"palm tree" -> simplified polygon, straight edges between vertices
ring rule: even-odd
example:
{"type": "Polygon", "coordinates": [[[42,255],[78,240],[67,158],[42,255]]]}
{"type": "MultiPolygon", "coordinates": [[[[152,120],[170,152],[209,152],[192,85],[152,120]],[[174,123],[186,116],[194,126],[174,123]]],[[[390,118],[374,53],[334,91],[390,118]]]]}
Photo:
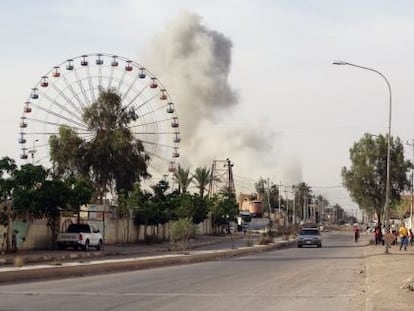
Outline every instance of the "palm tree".
{"type": "MultiPolygon", "coordinates": [[[[295,202],[298,202],[299,206],[303,207],[307,205],[303,204],[308,200],[311,193],[312,192],[311,187],[304,182],[302,182],[297,185],[292,186],[292,188],[295,194],[295,202]]],[[[303,219],[306,215],[306,213],[303,208],[299,208],[299,217],[303,219]]]]}
{"type": "Polygon", "coordinates": [[[196,185],[196,186],[199,190],[199,193],[200,197],[204,197],[204,193],[206,189],[212,180],[211,171],[211,170],[206,167],[199,167],[192,176],[196,185]]]}
{"type": "Polygon", "coordinates": [[[326,198],[321,195],[318,195],[316,198],[318,202],[319,218],[320,221],[323,221],[324,219],[324,214],[325,208],[329,206],[329,202],[326,198]]]}
{"type": "Polygon", "coordinates": [[[177,169],[174,173],[174,178],[177,183],[178,183],[179,187],[178,192],[181,193],[186,193],[188,188],[191,183],[193,179],[193,176],[191,176],[189,168],[185,169],[183,168],[179,165],[177,169]]]}

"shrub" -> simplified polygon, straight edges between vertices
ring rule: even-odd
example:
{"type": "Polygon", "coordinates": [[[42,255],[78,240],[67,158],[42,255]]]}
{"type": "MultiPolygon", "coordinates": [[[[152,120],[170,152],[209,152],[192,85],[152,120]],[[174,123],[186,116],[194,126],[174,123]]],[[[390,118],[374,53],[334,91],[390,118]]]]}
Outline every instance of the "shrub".
{"type": "Polygon", "coordinates": [[[287,226],[281,226],[279,229],[279,233],[284,236],[285,240],[289,240],[291,236],[294,236],[297,232],[298,234],[298,226],[296,225],[289,225],[287,226]]]}
{"type": "Polygon", "coordinates": [[[14,260],[14,265],[15,267],[19,267],[19,268],[24,266],[25,264],[24,258],[20,256],[15,256],[13,262],[14,260]]]}
{"type": "Polygon", "coordinates": [[[253,247],[254,243],[251,239],[247,239],[246,242],[246,246],[249,247],[253,247]]]}
{"type": "Polygon", "coordinates": [[[189,246],[189,240],[195,236],[196,231],[196,227],[193,223],[191,218],[182,218],[172,224],[170,237],[171,241],[175,247],[183,250],[187,250],[189,246]]]}
{"type": "Polygon", "coordinates": [[[259,245],[266,245],[274,242],[273,236],[271,234],[265,233],[264,232],[258,242],[259,245]]]}

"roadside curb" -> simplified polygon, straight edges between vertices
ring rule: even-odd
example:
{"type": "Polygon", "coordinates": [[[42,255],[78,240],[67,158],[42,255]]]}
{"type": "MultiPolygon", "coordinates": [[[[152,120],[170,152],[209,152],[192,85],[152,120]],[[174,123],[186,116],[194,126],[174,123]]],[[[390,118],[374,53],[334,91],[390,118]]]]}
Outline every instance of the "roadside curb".
{"type": "Polygon", "coordinates": [[[81,254],[77,253],[70,253],[64,254],[60,253],[44,255],[33,255],[27,256],[23,254],[16,253],[12,256],[5,257],[0,259],[0,266],[13,265],[16,258],[22,258],[25,264],[35,264],[47,262],[57,261],[70,260],[82,258],[98,258],[103,257],[108,255],[107,253],[98,251],[89,251],[81,254]]]}
{"type": "MultiPolygon", "coordinates": [[[[24,252],[20,252],[12,253],[0,259],[0,270],[2,266],[13,266],[16,258],[23,259],[24,264],[39,264],[44,263],[57,262],[80,259],[97,259],[112,256],[132,256],[136,255],[143,256],[151,256],[155,254],[164,254],[173,252],[169,246],[162,246],[156,247],[150,250],[134,250],[133,244],[127,244],[125,245],[120,245],[118,250],[105,250],[105,246],[101,251],[93,250],[72,252],[68,251],[50,250],[45,254],[28,254],[24,252]]],[[[194,244],[190,245],[189,249],[197,249],[201,247],[217,244],[220,240],[211,240],[201,241],[195,240],[194,244]]],[[[235,240],[243,237],[234,237],[235,240]]]]}
{"type": "Polygon", "coordinates": [[[27,266],[19,268],[11,268],[7,270],[0,271],[0,283],[18,282],[31,280],[48,279],[69,277],[91,275],[152,268],[168,265],[173,265],[186,264],[209,261],[233,257],[242,256],[278,249],[287,248],[296,244],[296,241],[282,241],[267,245],[256,245],[252,247],[246,247],[234,249],[207,251],[189,251],[186,253],[167,254],[135,258],[120,259],[96,261],[74,264],[27,266]]]}

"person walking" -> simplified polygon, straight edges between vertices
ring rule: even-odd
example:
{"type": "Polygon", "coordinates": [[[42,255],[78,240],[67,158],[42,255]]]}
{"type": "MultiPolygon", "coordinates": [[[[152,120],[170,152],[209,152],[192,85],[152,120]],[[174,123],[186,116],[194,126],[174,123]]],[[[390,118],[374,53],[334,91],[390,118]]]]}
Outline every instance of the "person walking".
{"type": "Polygon", "coordinates": [[[355,226],[354,229],[354,239],[355,243],[358,243],[358,240],[360,236],[360,231],[358,226],[355,226]]]}
{"type": "Polygon", "coordinates": [[[409,232],[410,245],[413,246],[414,244],[414,235],[412,230],[410,227],[409,232]]]}
{"type": "Polygon", "coordinates": [[[404,223],[403,222],[399,230],[400,240],[400,250],[402,250],[403,246],[405,251],[407,250],[408,242],[408,231],[404,223]]]}
{"type": "Polygon", "coordinates": [[[375,241],[375,245],[377,245],[384,242],[383,241],[382,233],[380,225],[379,225],[377,226],[376,227],[374,233],[375,241]]]}

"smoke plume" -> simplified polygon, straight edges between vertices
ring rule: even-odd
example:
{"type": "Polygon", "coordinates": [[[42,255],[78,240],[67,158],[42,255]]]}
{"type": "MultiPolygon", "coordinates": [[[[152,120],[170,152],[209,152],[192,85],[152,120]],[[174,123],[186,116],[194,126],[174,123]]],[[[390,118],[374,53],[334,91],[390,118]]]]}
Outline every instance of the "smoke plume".
{"type": "MultiPolygon", "coordinates": [[[[282,153],[275,148],[279,140],[281,134],[270,130],[264,126],[267,120],[253,121],[247,128],[242,120],[237,120],[240,107],[238,94],[229,83],[229,77],[231,66],[233,45],[230,39],[220,32],[212,30],[201,24],[202,20],[200,16],[187,12],[182,12],[168,24],[163,33],[158,34],[144,53],[144,60],[149,69],[158,76],[174,100],[180,122],[180,129],[182,140],[180,147],[180,164],[186,167],[190,165],[192,170],[201,166],[210,166],[213,160],[223,160],[229,157],[234,164],[234,174],[250,178],[250,190],[254,190],[253,183],[258,180],[260,176],[272,177],[277,176],[277,180],[285,180],[282,174],[291,174],[290,178],[301,178],[300,170],[294,169],[293,160],[286,167],[282,165],[278,159],[285,157],[282,153]]],[[[237,189],[238,192],[246,192],[248,189],[237,189]]]]}

